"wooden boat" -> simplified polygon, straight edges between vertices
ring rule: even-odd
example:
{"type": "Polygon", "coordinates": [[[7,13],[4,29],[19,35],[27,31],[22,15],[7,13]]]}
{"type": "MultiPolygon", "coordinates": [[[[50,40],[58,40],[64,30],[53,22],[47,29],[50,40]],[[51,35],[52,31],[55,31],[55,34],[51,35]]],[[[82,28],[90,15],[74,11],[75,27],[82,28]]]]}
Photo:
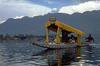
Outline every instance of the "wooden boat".
{"type": "Polygon", "coordinates": [[[34,42],[33,45],[36,45],[40,47],[52,49],[59,49],[72,48],[77,47],[77,45],[75,44],[71,44],[61,43],[61,44],[49,43],[47,44],[43,42],[34,42]]]}
{"type": "Polygon", "coordinates": [[[48,48],[56,48],[54,49],[61,48],[66,48],[70,47],[81,46],[81,44],[80,40],[82,35],[84,35],[84,32],[81,31],[68,25],[61,22],[57,20],[56,19],[55,17],[51,17],[47,23],[45,25],[46,30],[45,41],[43,42],[34,42],[33,44],[41,47],[48,48]],[[57,33],[56,34],[54,40],[50,41],[50,36],[49,35],[50,31],[53,32],[57,33]],[[70,38],[69,36],[70,34],[70,38]],[[74,35],[76,36],[73,36],[74,35]]]}

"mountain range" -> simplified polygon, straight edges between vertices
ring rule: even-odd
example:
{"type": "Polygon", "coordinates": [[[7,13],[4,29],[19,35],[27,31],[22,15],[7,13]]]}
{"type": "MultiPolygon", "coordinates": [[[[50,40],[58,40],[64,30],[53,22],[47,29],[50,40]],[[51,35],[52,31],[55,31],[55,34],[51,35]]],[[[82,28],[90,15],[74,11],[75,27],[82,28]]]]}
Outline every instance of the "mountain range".
{"type": "Polygon", "coordinates": [[[92,12],[77,13],[72,14],[72,15],[61,13],[50,13],[45,15],[32,17],[24,16],[23,18],[19,19],[10,18],[5,22],[1,24],[0,25],[0,34],[27,34],[40,35],[44,35],[45,33],[45,28],[44,26],[46,22],[47,22],[49,18],[53,16],[57,18],[56,19],[64,23],[72,26],[81,30],[87,34],[91,33],[93,36],[99,38],[100,32],[100,11],[90,11],[92,12]]]}

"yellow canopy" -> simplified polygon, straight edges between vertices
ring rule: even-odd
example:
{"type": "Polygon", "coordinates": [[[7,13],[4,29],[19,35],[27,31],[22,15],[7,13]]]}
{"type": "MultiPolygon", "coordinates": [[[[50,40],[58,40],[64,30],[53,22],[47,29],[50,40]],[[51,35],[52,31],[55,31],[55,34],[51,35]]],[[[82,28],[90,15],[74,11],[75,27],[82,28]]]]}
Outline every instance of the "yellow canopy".
{"type": "MultiPolygon", "coordinates": [[[[63,23],[56,20],[55,25],[62,29],[70,32],[75,33],[81,36],[84,35],[84,32],[81,31],[75,28],[63,23]]],[[[46,24],[46,28],[50,26],[52,23],[53,22],[47,22],[46,24]]]]}

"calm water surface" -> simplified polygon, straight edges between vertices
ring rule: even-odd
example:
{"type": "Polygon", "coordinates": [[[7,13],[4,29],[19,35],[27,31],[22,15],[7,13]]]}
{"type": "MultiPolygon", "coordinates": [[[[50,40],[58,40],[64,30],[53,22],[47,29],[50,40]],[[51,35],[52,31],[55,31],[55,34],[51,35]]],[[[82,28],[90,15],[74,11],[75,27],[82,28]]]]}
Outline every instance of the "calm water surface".
{"type": "Polygon", "coordinates": [[[46,48],[42,48],[34,45],[32,45],[32,43],[28,41],[4,41],[0,42],[0,66],[99,66],[100,64],[100,45],[98,44],[93,45],[93,47],[90,47],[86,46],[88,47],[78,48],[69,48],[65,49],[47,50],[46,48]]]}

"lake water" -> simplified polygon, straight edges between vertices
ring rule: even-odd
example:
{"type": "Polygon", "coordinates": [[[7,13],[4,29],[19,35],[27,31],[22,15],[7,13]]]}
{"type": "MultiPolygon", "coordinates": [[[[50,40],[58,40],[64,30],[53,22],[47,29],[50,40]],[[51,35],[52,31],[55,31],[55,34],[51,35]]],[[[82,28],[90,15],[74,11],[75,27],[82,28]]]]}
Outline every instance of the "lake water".
{"type": "Polygon", "coordinates": [[[99,66],[100,64],[100,45],[98,44],[94,44],[93,47],[89,47],[75,48],[60,49],[52,50],[48,50],[45,48],[39,47],[34,45],[33,46],[31,42],[27,41],[4,41],[0,42],[0,66],[99,66]]]}

